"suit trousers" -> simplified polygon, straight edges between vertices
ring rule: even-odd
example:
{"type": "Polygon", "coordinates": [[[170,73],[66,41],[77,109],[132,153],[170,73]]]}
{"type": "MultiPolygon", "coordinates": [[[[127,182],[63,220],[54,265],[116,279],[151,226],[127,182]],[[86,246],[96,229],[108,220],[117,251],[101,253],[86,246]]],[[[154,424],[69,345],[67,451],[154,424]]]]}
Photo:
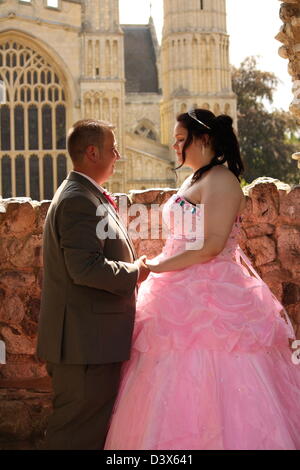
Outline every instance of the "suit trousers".
{"type": "Polygon", "coordinates": [[[53,401],[53,414],[50,416],[43,449],[48,450],[99,450],[103,449],[111,415],[118,391],[120,379],[121,363],[116,363],[96,365],[76,365],[47,363],[47,370],[52,379],[54,396],[53,401]]]}

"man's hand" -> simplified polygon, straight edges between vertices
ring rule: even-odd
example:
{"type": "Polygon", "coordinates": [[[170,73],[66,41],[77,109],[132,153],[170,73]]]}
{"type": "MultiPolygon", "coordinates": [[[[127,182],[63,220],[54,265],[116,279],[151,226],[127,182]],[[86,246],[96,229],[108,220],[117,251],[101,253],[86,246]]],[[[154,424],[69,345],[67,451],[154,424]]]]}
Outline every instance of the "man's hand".
{"type": "Polygon", "coordinates": [[[139,270],[139,275],[137,283],[139,284],[145,280],[148,276],[150,271],[149,270],[145,263],[146,257],[144,254],[143,256],[136,260],[134,264],[135,264],[138,266],[139,270]]]}

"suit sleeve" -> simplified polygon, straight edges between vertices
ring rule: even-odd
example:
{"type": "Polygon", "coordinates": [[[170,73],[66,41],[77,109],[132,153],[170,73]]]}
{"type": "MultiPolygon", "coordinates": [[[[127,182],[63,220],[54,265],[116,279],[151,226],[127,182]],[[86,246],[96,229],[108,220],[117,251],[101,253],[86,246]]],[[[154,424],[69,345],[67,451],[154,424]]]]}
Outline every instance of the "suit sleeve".
{"type": "Polygon", "coordinates": [[[71,278],[75,284],[103,290],[122,296],[131,296],[135,289],[138,277],[138,268],[135,264],[118,261],[108,260],[103,253],[105,240],[102,240],[97,237],[96,230],[97,225],[100,219],[96,214],[96,208],[94,204],[86,198],[82,196],[76,196],[62,201],[58,207],[56,216],[58,233],[60,238],[60,246],[63,251],[66,268],[71,278]]]}

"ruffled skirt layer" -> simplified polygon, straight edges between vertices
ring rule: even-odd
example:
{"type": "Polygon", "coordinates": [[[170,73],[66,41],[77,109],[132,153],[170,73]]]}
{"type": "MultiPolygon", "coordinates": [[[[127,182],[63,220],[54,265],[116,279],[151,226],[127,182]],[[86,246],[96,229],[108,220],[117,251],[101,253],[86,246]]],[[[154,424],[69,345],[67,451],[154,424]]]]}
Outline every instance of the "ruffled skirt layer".
{"type": "MultiPolygon", "coordinates": [[[[282,317],[282,306],[261,279],[250,275],[246,268],[228,256],[220,256],[207,263],[195,265],[184,270],[159,274],[151,274],[141,287],[139,293],[131,359],[124,365],[122,382],[105,448],[117,449],[300,449],[300,364],[293,362],[288,338],[295,339],[291,324],[282,317]]],[[[172,253],[168,245],[160,257],[168,256],[172,253]]]]}

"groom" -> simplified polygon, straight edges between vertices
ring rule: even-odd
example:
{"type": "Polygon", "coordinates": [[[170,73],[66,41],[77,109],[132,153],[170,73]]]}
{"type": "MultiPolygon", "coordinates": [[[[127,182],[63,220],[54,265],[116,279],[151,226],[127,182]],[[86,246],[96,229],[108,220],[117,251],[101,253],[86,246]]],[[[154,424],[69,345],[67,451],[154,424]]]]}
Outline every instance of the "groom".
{"type": "Polygon", "coordinates": [[[47,362],[47,370],[52,379],[54,395],[53,410],[46,434],[44,449],[103,449],[110,417],[118,389],[122,362],[129,358],[135,311],[135,296],[137,284],[145,279],[149,273],[143,258],[136,259],[134,248],[118,215],[114,202],[104,191],[101,185],[113,174],[116,161],[120,158],[112,126],[101,121],[89,119],[76,122],[68,134],[68,149],[74,168],[55,193],[46,218],[43,243],[44,269],[38,339],[37,356],[47,362]],[[100,222],[105,216],[108,238],[99,230],[100,222]]]}

